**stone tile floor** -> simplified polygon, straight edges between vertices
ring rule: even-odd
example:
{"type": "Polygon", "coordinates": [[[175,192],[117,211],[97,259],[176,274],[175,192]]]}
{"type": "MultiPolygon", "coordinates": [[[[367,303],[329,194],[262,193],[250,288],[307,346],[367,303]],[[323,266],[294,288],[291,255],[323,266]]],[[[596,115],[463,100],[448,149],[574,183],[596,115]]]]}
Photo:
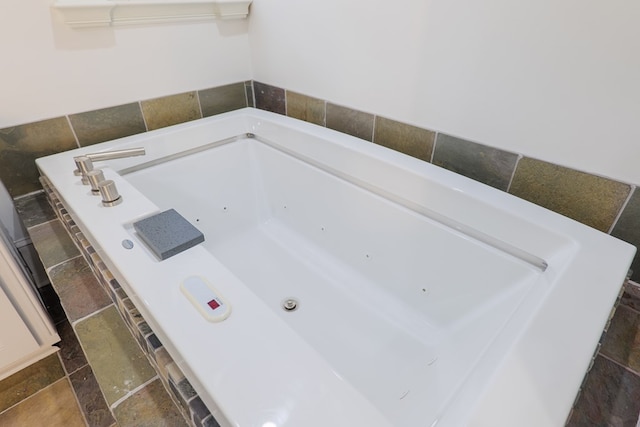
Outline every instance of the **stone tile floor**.
{"type": "Polygon", "coordinates": [[[60,351],[0,382],[0,425],[9,427],[36,426],[68,427],[79,426],[111,427],[117,425],[103,397],[82,349],[61,307],[52,287],[49,285],[41,290],[42,297],[55,324],[62,341],[58,344],[60,351]]]}

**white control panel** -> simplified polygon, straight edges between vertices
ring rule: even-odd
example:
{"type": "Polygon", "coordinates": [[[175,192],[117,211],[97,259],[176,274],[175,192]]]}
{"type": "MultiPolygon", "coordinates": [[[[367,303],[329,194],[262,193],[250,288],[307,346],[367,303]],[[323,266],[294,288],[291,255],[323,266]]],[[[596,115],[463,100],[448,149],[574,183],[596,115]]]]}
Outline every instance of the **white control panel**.
{"type": "Polygon", "coordinates": [[[181,291],[207,320],[213,322],[219,322],[225,319],[230,315],[231,307],[219,294],[207,280],[199,276],[190,276],[183,281],[181,285],[181,291]]]}

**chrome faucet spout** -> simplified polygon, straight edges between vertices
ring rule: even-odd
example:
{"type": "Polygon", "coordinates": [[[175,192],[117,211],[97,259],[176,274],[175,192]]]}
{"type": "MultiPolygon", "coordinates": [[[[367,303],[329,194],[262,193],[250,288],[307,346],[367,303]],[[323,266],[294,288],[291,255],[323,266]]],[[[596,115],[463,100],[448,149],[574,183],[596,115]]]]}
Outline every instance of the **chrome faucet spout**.
{"type": "Polygon", "coordinates": [[[74,161],[76,162],[77,168],[73,173],[78,176],[84,175],[83,169],[79,165],[79,160],[83,161],[85,165],[88,165],[87,169],[89,170],[93,169],[92,164],[93,162],[110,160],[145,155],[146,153],[145,148],[132,148],[130,149],[116,150],[92,153],[87,154],[80,156],[74,157],[74,161]]]}

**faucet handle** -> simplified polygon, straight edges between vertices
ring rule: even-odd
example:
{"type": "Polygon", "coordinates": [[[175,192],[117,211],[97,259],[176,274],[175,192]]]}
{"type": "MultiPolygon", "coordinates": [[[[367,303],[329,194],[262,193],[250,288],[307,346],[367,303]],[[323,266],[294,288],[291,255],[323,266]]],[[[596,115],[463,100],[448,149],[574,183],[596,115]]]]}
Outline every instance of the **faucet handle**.
{"type": "Polygon", "coordinates": [[[82,175],[84,185],[89,183],[84,181],[84,177],[88,171],[93,169],[93,162],[100,161],[117,159],[138,156],[145,155],[146,153],[145,148],[140,148],[135,148],[119,150],[115,150],[102,152],[90,153],[81,156],[73,157],[77,168],[74,172],[74,175],[78,176],[82,175]],[[84,164],[85,171],[81,164],[84,164]]]}
{"type": "Polygon", "coordinates": [[[88,172],[93,171],[93,164],[91,159],[86,156],[77,156],[79,157],[74,157],[74,159],[77,169],[74,174],[82,176],[82,183],[88,186],[89,182],[86,176],[88,172]]]}
{"type": "Polygon", "coordinates": [[[119,194],[114,181],[112,180],[104,180],[98,184],[99,191],[102,197],[102,204],[107,207],[112,207],[122,203],[122,196],[119,194]]]}
{"type": "Polygon", "coordinates": [[[91,186],[91,191],[93,195],[99,195],[100,191],[99,190],[99,184],[103,181],[105,181],[105,179],[103,171],[99,169],[94,169],[86,173],[86,177],[90,186],[91,186]]]}

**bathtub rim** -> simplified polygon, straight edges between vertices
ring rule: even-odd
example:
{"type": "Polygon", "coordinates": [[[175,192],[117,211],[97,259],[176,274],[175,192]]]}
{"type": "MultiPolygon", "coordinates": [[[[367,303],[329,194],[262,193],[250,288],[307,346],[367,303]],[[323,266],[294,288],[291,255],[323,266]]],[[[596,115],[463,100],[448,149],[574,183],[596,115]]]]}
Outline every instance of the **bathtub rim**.
{"type": "MultiPolygon", "coordinates": [[[[580,271],[561,271],[556,274],[566,280],[558,287],[550,290],[542,308],[547,314],[545,319],[567,316],[567,309],[562,303],[580,290],[580,284],[593,282],[593,265],[602,266],[602,258],[596,255],[584,256],[590,247],[598,246],[613,238],[591,229],[585,230],[585,226],[527,202],[435,166],[430,165],[427,169],[439,179],[452,180],[453,184],[464,191],[470,189],[476,192],[476,197],[486,197],[490,200],[504,198],[495,193],[509,196],[508,209],[521,209],[526,213],[543,219],[546,224],[563,226],[571,233],[580,234],[580,239],[570,239],[581,252],[570,261],[576,263],[580,271]]],[[[555,356],[554,360],[541,359],[544,363],[533,361],[531,365],[539,378],[547,377],[548,371],[540,370],[540,366],[552,367],[570,379],[564,384],[543,384],[548,391],[544,397],[555,396],[551,408],[551,415],[555,421],[563,414],[566,419],[575,395],[572,391],[577,391],[602,329],[609,315],[609,309],[598,309],[598,314],[594,315],[582,305],[568,310],[575,318],[587,323],[589,330],[599,329],[594,342],[594,333],[587,334],[582,333],[567,352],[555,356]]],[[[265,112],[249,108],[197,121],[199,123],[188,123],[143,134],[145,140],[172,134],[194,126],[205,126],[210,123],[216,123],[237,115],[244,116],[244,128],[257,132],[255,122],[280,124],[284,122],[295,130],[306,132],[317,132],[322,135],[327,135],[356,148],[367,144],[367,151],[371,151],[375,156],[390,156],[393,161],[417,170],[425,168],[425,164],[418,160],[409,158],[399,153],[390,152],[385,148],[327,129],[317,129],[311,125],[265,112]]],[[[440,418],[439,426],[450,422],[457,422],[460,418],[448,419],[452,412],[468,414],[466,420],[470,420],[471,412],[480,417],[490,417],[498,405],[494,397],[515,389],[523,390],[507,378],[511,375],[483,372],[481,370],[468,379],[471,383],[484,379],[491,378],[491,382],[484,384],[484,388],[473,409],[462,410],[463,402],[469,402],[470,397],[463,394],[453,401],[446,414],[440,418]]],[[[519,320],[527,325],[523,331],[508,331],[511,336],[518,337],[517,342],[510,353],[501,362],[502,372],[518,373],[518,354],[528,354],[525,350],[529,346],[520,343],[559,341],[560,345],[564,336],[559,330],[574,332],[577,319],[562,328],[537,318],[519,320]],[[550,327],[553,337],[547,335],[550,327]]],[[[613,265],[611,273],[600,273],[607,282],[622,284],[626,274],[626,268],[623,274],[621,265],[629,265],[633,254],[630,245],[616,243],[615,256],[605,256],[613,265]]],[[[612,306],[618,294],[617,290],[608,289],[596,289],[591,302],[606,301],[608,307],[612,306]]],[[[100,147],[106,149],[116,146],[135,144],[137,135],[114,141],[100,147]]],[[[57,167],[49,165],[50,161],[40,159],[36,162],[46,176],[57,167]]],[[[525,392],[530,399],[520,399],[534,401],[536,384],[528,385],[525,392]]],[[[523,411],[529,412],[526,407],[512,405],[514,414],[509,417],[522,416],[523,411]]],[[[96,151],[96,145],[75,150],[73,154],[96,151]]],[[[149,202],[142,207],[151,213],[155,206],[149,202]]],[[[466,390],[476,393],[480,391],[477,387],[468,386],[466,390]]],[[[70,155],[67,153],[48,157],[57,159],[70,155]]],[[[100,243],[106,236],[96,238],[99,247],[105,247],[100,243]]],[[[531,415],[528,420],[548,421],[531,415]]],[[[110,176],[118,177],[114,171],[106,168],[110,176]]],[[[144,300],[136,302],[145,306],[144,300]]],[[[132,194],[131,189],[127,189],[126,193],[132,194]]],[[[72,209],[72,216],[77,215],[72,209]]],[[[122,167],[115,165],[116,170],[122,167]]],[[[523,418],[517,418],[521,423],[523,418]]]]}

